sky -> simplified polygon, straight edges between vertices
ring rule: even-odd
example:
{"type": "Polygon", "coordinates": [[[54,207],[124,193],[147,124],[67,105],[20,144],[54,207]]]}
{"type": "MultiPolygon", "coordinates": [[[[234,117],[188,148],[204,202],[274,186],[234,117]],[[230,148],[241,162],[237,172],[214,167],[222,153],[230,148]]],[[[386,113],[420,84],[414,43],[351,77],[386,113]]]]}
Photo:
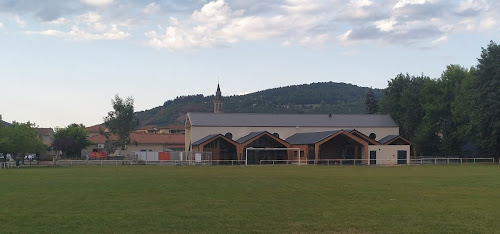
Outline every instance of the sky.
{"type": "Polygon", "coordinates": [[[468,67],[475,66],[482,47],[486,47],[490,40],[500,42],[500,2],[493,0],[217,0],[213,1],[197,0],[0,0],[0,113],[5,121],[31,122],[40,127],[65,127],[73,122],[89,126],[101,123],[108,112],[112,110],[111,101],[115,95],[134,98],[135,111],[151,109],[179,96],[196,94],[213,95],[219,82],[223,95],[239,95],[271,88],[317,82],[343,82],[365,87],[385,88],[390,80],[400,73],[438,78],[450,63],[468,67]]]}

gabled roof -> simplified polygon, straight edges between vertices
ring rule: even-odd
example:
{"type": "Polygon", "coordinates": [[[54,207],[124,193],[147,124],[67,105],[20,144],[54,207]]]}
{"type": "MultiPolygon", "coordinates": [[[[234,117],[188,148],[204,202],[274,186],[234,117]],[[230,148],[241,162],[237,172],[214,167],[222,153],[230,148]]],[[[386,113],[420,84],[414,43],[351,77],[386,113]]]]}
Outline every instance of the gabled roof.
{"type": "Polygon", "coordinates": [[[330,117],[326,114],[271,114],[249,113],[188,113],[187,116],[190,122],[191,126],[211,126],[215,127],[219,126],[236,127],[322,127],[353,128],[360,127],[398,127],[395,121],[388,115],[362,114],[335,114],[330,117]]]}
{"type": "Polygon", "coordinates": [[[390,141],[398,137],[398,135],[389,135],[379,140],[378,142],[382,144],[385,144],[390,141]]]}
{"type": "Polygon", "coordinates": [[[388,145],[397,140],[400,139],[410,145],[411,145],[411,142],[399,135],[389,135],[383,138],[378,141],[379,142],[384,145],[388,145]]]}
{"type": "Polygon", "coordinates": [[[266,131],[260,131],[258,132],[252,132],[236,140],[236,142],[240,143],[241,144],[261,134],[265,132],[266,131]]]}
{"type": "Polygon", "coordinates": [[[298,133],[291,136],[286,139],[286,141],[293,145],[316,144],[314,143],[316,143],[340,131],[341,130],[338,130],[334,131],[315,132],[309,133],[298,133]]]}
{"type": "Polygon", "coordinates": [[[218,136],[222,134],[211,134],[209,135],[204,137],[192,143],[192,145],[199,145],[218,136]]]}
{"type": "Polygon", "coordinates": [[[212,141],[212,140],[217,138],[221,138],[235,145],[239,144],[238,143],[232,140],[221,134],[212,134],[195,141],[197,142],[192,143],[193,146],[198,146],[206,142],[212,141]]]}
{"type": "Polygon", "coordinates": [[[371,137],[367,136],[364,134],[360,132],[355,129],[348,131],[350,133],[356,136],[357,137],[362,139],[374,145],[379,145],[380,143],[375,140],[370,138],[371,137]]]}
{"type": "Polygon", "coordinates": [[[2,120],[0,122],[1,125],[6,126],[6,127],[11,125],[11,124],[2,120]]]}

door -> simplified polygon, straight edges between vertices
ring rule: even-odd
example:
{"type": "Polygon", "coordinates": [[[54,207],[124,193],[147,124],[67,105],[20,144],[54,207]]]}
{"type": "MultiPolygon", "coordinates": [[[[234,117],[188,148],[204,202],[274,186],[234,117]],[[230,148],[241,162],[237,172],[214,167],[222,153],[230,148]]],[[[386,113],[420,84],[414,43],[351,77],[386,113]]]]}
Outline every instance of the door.
{"type": "Polygon", "coordinates": [[[370,151],[370,165],[376,165],[376,151],[370,151]]]}
{"type": "Polygon", "coordinates": [[[400,164],[407,164],[407,151],[405,150],[399,150],[397,153],[397,158],[398,158],[397,162],[398,166],[400,164]]]}
{"type": "Polygon", "coordinates": [[[314,146],[309,146],[308,153],[308,164],[314,164],[315,156],[315,150],[314,146]]]}

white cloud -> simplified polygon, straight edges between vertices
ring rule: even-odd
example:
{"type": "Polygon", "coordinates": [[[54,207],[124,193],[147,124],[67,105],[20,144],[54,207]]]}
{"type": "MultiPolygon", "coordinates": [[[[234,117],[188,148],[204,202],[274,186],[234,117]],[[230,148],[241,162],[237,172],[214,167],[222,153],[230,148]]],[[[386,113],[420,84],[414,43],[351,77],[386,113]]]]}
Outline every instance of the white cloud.
{"type": "Polygon", "coordinates": [[[342,44],[349,44],[350,34],[351,36],[352,30],[349,30],[343,34],[337,36],[336,39],[342,44]]]}
{"type": "Polygon", "coordinates": [[[437,39],[432,41],[431,44],[433,46],[435,46],[446,43],[447,41],[448,43],[448,37],[446,36],[441,36],[441,37],[437,39]]]}
{"type": "Polygon", "coordinates": [[[60,17],[60,18],[55,19],[46,23],[50,24],[55,25],[60,25],[65,23],[68,21],[64,18],[60,17]]]}
{"type": "Polygon", "coordinates": [[[464,0],[466,1],[461,1],[458,7],[458,12],[465,12],[470,10],[475,11],[479,11],[483,10],[487,8],[488,4],[486,1],[482,0],[464,0]]]}
{"type": "Polygon", "coordinates": [[[486,31],[495,28],[495,27],[497,24],[495,19],[493,18],[486,18],[481,21],[479,27],[479,31],[486,31]]]}
{"type": "Polygon", "coordinates": [[[422,5],[428,3],[432,3],[435,1],[433,0],[400,0],[394,5],[393,9],[403,8],[404,7],[408,5],[422,5]]]}
{"type": "Polygon", "coordinates": [[[97,7],[104,7],[112,3],[114,1],[112,0],[81,0],[81,2],[82,2],[89,5],[97,7]]]}
{"type": "Polygon", "coordinates": [[[180,21],[176,18],[170,18],[170,26],[163,32],[151,31],[145,34],[148,40],[145,44],[155,48],[165,48],[171,51],[183,49],[212,47],[220,44],[229,43],[235,43],[242,40],[263,40],[271,38],[280,38],[284,40],[283,45],[288,46],[296,43],[298,44],[312,46],[319,46],[327,41],[329,37],[328,32],[322,31],[315,32],[315,28],[328,19],[323,14],[313,15],[306,15],[316,7],[306,6],[306,0],[288,0],[286,9],[283,14],[279,14],[266,16],[245,15],[243,10],[233,10],[222,0],[218,0],[207,3],[199,10],[195,10],[192,14],[189,20],[180,21]],[[305,6],[305,8],[298,7],[305,6]]]}
{"type": "Polygon", "coordinates": [[[33,31],[27,31],[26,34],[30,35],[35,34],[61,37],[77,41],[100,40],[122,40],[129,37],[129,33],[125,32],[119,30],[116,25],[111,25],[109,30],[105,32],[101,33],[96,33],[84,30],[77,26],[73,26],[69,32],[65,32],[57,30],[33,31]]]}
{"type": "Polygon", "coordinates": [[[53,36],[60,37],[77,41],[92,40],[122,40],[128,38],[130,34],[119,29],[118,23],[108,23],[104,22],[103,17],[97,13],[93,12],[88,12],[78,16],[74,19],[73,25],[69,31],[55,30],[53,29],[41,31],[27,31],[26,33],[30,35],[36,34],[41,35],[53,36]]]}
{"type": "Polygon", "coordinates": [[[394,29],[394,25],[398,23],[397,22],[394,18],[389,18],[391,19],[386,19],[377,21],[374,23],[378,29],[384,32],[388,32],[393,30],[394,29]]]}
{"type": "Polygon", "coordinates": [[[374,4],[373,3],[373,2],[369,0],[350,0],[350,4],[357,7],[368,7],[374,4]]]}
{"type": "Polygon", "coordinates": [[[14,16],[14,20],[20,27],[24,28],[26,24],[25,21],[24,21],[17,15],[14,16]]]}
{"type": "Polygon", "coordinates": [[[328,34],[320,34],[322,35],[311,36],[313,37],[308,36],[303,38],[299,41],[301,45],[315,47],[320,47],[324,45],[330,38],[328,34]]]}
{"type": "Polygon", "coordinates": [[[289,14],[300,15],[315,13],[320,11],[325,8],[324,2],[323,2],[316,0],[285,0],[286,4],[282,6],[282,9],[289,14]]]}
{"type": "Polygon", "coordinates": [[[154,2],[152,2],[148,4],[142,11],[144,14],[151,15],[158,13],[161,9],[160,5],[154,2]]]}
{"type": "Polygon", "coordinates": [[[0,22],[0,28],[3,28],[3,24],[4,23],[0,22]]]}

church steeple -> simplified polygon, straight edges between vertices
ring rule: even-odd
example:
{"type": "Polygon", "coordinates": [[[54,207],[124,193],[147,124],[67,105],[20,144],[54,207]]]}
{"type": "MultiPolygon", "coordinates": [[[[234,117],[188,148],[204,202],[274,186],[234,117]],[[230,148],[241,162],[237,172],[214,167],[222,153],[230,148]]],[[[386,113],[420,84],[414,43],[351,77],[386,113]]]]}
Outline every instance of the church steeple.
{"type": "Polygon", "coordinates": [[[223,101],[224,103],[220,89],[219,83],[218,82],[217,88],[216,95],[215,93],[215,98],[213,99],[214,107],[214,113],[222,113],[223,111],[223,101]]]}

